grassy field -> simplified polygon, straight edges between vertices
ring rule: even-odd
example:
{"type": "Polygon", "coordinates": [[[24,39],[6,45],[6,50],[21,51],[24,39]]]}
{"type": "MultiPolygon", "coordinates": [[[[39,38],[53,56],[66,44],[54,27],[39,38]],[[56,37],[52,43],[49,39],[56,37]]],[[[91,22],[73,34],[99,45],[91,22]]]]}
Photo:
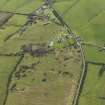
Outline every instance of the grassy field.
{"type": "Polygon", "coordinates": [[[89,61],[102,62],[104,63],[105,61],[105,52],[103,51],[99,51],[99,48],[91,46],[84,46],[83,49],[84,47],[84,51],[86,58],[86,60],[89,61]]]}
{"type": "MultiPolygon", "coordinates": [[[[105,73],[103,73],[100,77],[100,71],[102,70],[102,66],[96,65],[88,64],[88,70],[84,85],[83,86],[83,90],[80,97],[79,102],[79,104],[77,105],[104,105],[105,103],[105,101],[103,97],[105,97],[105,83],[104,85],[105,77],[105,73]]],[[[105,71],[105,68],[104,69],[105,71]]]]}
{"type": "Polygon", "coordinates": [[[2,84],[0,87],[0,105],[3,105],[4,101],[7,95],[7,100],[5,101],[6,105],[40,105],[60,105],[71,104],[76,90],[77,82],[79,78],[81,71],[81,56],[80,52],[77,51],[81,49],[79,49],[72,46],[69,48],[64,46],[63,48],[56,48],[45,56],[38,57],[34,56],[33,57],[31,53],[25,53],[25,57],[15,70],[14,69],[13,75],[10,75],[19,59],[21,57],[18,57],[14,54],[22,52],[22,46],[25,45],[25,46],[32,45],[34,48],[34,50],[39,48],[48,45],[48,43],[62,35],[68,34],[64,27],[59,24],[57,20],[49,9],[48,9],[41,14],[42,18],[40,19],[39,17],[32,22],[32,18],[31,21],[29,15],[21,15],[24,14],[28,14],[36,10],[43,2],[43,0],[17,0],[19,1],[13,0],[3,0],[1,1],[0,2],[0,12],[1,16],[0,21],[1,26],[0,27],[0,55],[1,60],[0,61],[0,81],[2,84]],[[11,82],[7,85],[8,80],[9,76],[13,77],[11,82]],[[5,41],[6,38],[12,35],[9,40],[5,41]],[[9,94],[6,93],[8,90],[9,94]],[[16,13],[20,13],[21,14],[16,14],[16,13]],[[48,16],[50,17],[45,17],[48,16]]]}

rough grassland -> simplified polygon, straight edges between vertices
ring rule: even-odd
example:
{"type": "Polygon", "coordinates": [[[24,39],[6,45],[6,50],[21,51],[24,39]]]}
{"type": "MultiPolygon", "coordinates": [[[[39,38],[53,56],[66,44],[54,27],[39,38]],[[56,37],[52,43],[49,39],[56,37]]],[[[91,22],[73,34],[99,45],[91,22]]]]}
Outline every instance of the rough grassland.
{"type": "MultiPolygon", "coordinates": [[[[30,45],[34,46],[35,50],[36,49],[44,46],[41,45],[45,45],[47,46],[49,42],[58,38],[58,36],[68,34],[64,27],[54,21],[58,20],[51,14],[50,13],[50,18],[46,18],[46,14],[49,15],[49,10],[45,11],[44,17],[40,19],[40,18],[36,19],[33,23],[32,17],[27,14],[31,13],[37,9],[43,2],[43,0],[1,0],[0,3],[0,12],[3,17],[5,18],[1,18],[0,23],[1,23],[0,30],[0,64],[0,83],[1,81],[0,90],[0,105],[4,105],[2,104],[5,103],[5,105],[59,105],[72,104],[72,101],[76,90],[77,82],[81,72],[81,59],[80,48],[79,50],[76,46],[66,47],[68,48],[55,49],[51,52],[46,55],[37,57],[25,52],[25,56],[24,58],[20,63],[17,68],[13,69],[18,62],[19,56],[18,58],[16,54],[21,54],[22,50],[23,52],[22,46],[25,45],[25,46],[30,45]],[[11,36],[12,34],[12,36],[9,40],[5,41],[6,37],[11,36]],[[12,70],[14,70],[13,74],[11,75],[10,76],[12,70]],[[9,19],[8,14],[12,15],[9,19]],[[3,19],[7,20],[4,24],[3,19]],[[10,77],[12,81],[8,81],[10,77]],[[31,24],[26,24],[26,23],[30,23],[31,24]]],[[[40,15],[43,16],[43,13],[40,15]]]]}
{"type": "Polygon", "coordinates": [[[61,48],[62,51],[56,50],[55,54],[48,54],[47,56],[43,57],[37,57],[33,58],[32,56],[26,55],[23,61],[20,65],[17,70],[14,74],[12,78],[8,99],[6,105],[12,105],[10,104],[19,105],[63,105],[67,104],[72,105],[73,96],[75,93],[76,86],[80,73],[81,69],[80,64],[81,66],[81,62],[78,62],[77,59],[78,53],[76,54],[75,52],[75,57],[72,56],[74,56],[73,52],[70,51],[70,49],[65,49],[64,52],[61,48]],[[25,69],[21,69],[23,65],[24,66],[32,66],[30,65],[35,64],[33,68],[25,69]],[[20,77],[21,78],[17,79],[16,74],[20,73],[20,77]],[[11,88],[15,83],[16,85],[16,87],[12,89],[11,88]],[[67,60],[63,60],[67,57],[70,58],[67,60]]]}

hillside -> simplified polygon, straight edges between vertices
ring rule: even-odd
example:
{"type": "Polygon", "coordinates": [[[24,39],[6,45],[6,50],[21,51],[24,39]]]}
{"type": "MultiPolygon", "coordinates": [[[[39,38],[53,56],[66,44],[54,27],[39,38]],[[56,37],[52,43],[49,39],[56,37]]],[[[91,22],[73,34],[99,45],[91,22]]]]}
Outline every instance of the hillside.
{"type": "Polygon", "coordinates": [[[2,0],[0,3],[0,60],[0,83],[1,81],[0,90],[0,105],[57,105],[63,105],[68,104],[72,105],[78,84],[78,81],[80,77],[82,69],[81,70],[82,60],[80,48],[74,38],[69,34],[67,30],[60,21],[55,15],[49,5],[42,0],[6,0],[2,0]]]}
{"type": "Polygon", "coordinates": [[[0,105],[105,105],[105,87],[104,83],[105,79],[105,26],[105,0],[43,0],[1,0],[0,3],[0,83],[0,105]]]}

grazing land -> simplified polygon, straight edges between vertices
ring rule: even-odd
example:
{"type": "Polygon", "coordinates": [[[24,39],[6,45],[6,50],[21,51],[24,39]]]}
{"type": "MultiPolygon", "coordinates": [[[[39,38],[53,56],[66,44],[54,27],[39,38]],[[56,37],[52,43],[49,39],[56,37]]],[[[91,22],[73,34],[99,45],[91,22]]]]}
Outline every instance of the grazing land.
{"type": "Polygon", "coordinates": [[[105,0],[42,0],[1,0],[0,3],[0,84],[0,105],[90,105],[105,105],[105,88],[104,84],[105,78],[104,74],[105,70],[105,18],[105,0]]]}
{"type": "MultiPolygon", "coordinates": [[[[6,0],[2,0],[0,3],[0,84],[0,105],[63,105],[68,104],[72,105],[78,86],[78,82],[82,71],[82,59],[80,46],[77,43],[76,39],[72,35],[72,34],[68,32],[69,29],[62,24],[61,19],[56,16],[53,12],[54,10],[43,0],[6,0]]],[[[55,12],[58,16],[57,12],[55,12]]]]}
{"type": "Polygon", "coordinates": [[[105,91],[105,87],[104,83],[105,79],[105,75],[104,70],[105,70],[104,66],[100,64],[101,65],[97,64],[92,64],[88,63],[87,72],[88,70],[87,74],[86,79],[85,79],[83,88],[79,101],[79,105],[90,105],[88,104],[93,105],[104,105],[105,101],[104,96],[105,92],[103,91],[105,91]]]}

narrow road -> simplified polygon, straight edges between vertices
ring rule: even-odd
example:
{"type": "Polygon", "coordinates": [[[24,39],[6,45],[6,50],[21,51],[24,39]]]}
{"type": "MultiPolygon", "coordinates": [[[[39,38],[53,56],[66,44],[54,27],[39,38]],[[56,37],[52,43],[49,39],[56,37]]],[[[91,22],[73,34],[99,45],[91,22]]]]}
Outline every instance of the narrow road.
{"type": "Polygon", "coordinates": [[[80,94],[81,88],[83,84],[84,78],[86,72],[86,68],[85,59],[84,52],[81,44],[81,42],[79,46],[81,50],[82,62],[82,69],[83,69],[81,74],[79,82],[77,88],[76,95],[74,96],[73,105],[77,105],[78,103],[79,96],[80,94]]]}

